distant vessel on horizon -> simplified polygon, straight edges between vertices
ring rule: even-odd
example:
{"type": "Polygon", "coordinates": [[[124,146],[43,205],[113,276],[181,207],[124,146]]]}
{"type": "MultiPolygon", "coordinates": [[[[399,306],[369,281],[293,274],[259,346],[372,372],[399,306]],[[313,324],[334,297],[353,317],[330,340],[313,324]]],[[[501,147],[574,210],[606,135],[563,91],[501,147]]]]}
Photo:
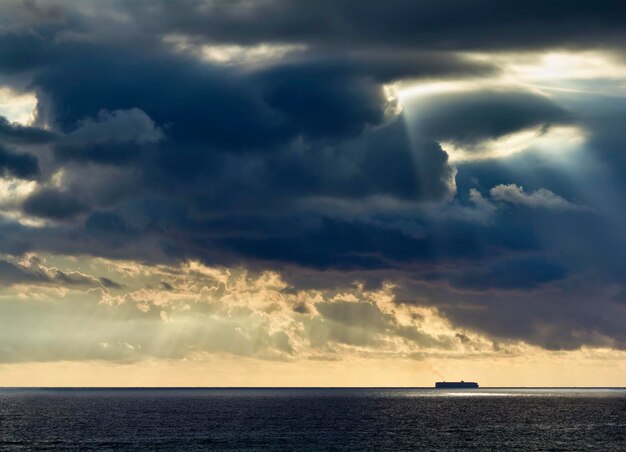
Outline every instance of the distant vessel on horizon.
{"type": "Polygon", "coordinates": [[[448,382],[444,381],[435,383],[435,388],[442,389],[464,389],[477,388],[479,387],[478,383],[474,382],[467,382],[463,381],[457,382],[448,382]]]}

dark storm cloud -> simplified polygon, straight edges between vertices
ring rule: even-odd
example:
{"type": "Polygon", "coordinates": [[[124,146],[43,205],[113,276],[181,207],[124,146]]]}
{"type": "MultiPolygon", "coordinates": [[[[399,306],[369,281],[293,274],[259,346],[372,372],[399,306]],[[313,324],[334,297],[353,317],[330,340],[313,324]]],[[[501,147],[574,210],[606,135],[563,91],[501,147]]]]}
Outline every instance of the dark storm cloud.
{"type": "Polygon", "coordinates": [[[368,222],[350,222],[324,218],[315,226],[285,229],[279,235],[262,237],[233,236],[217,240],[220,245],[250,258],[291,263],[321,269],[336,268],[346,270],[394,268],[400,270],[410,265],[427,266],[456,262],[484,260],[506,251],[522,251],[535,249],[537,245],[530,232],[514,227],[487,228],[465,223],[434,223],[422,222],[424,237],[415,237],[402,232],[392,225],[379,225],[368,222]]]}
{"type": "Polygon", "coordinates": [[[40,119],[53,122],[66,131],[85,118],[96,116],[100,110],[140,109],[158,124],[166,126],[167,136],[179,145],[194,145],[199,143],[216,151],[247,151],[280,147],[300,135],[313,139],[329,139],[357,135],[366,125],[380,125],[390,107],[380,83],[398,78],[455,75],[471,76],[488,73],[494,69],[486,64],[467,61],[455,56],[415,55],[395,61],[381,56],[309,58],[279,63],[250,72],[197,61],[189,56],[128,49],[99,46],[96,51],[89,45],[69,44],[53,48],[57,58],[54,65],[36,73],[33,82],[42,100],[38,106],[40,119]]]}
{"type": "Polygon", "coordinates": [[[414,106],[409,102],[406,107],[415,109],[415,125],[420,132],[436,140],[450,141],[460,145],[475,145],[483,140],[496,138],[531,127],[543,127],[547,129],[552,125],[574,122],[572,115],[546,97],[528,92],[514,91],[481,90],[464,93],[435,95],[414,101],[414,106]]]}
{"type": "MultiPolygon", "coordinates": [[[[383,87],[396,81],[487,78],[500,75],[497,65],[451,53],[458,50],[493,50],[602,47],[611,51],[624,41],[624,10],[617,2],[600,2],[390,1],[269,1],[259,2],[130,2],[108,4],[61,2],[55,11],[10,3],[19,14],[0,33],[0,76],[17,91],[35,91],[38,100],[36,126],[21,126],[0,120],[0,167],[4,176],[38,180],[39,186],[22,201],[20,214],[54,221],[38,229],[2,217],[0,251],[13,254],[35,251],[141,260],[149,263],[176,262],[192,258],[211,264],[281,269],[291,273],[290,281],[303,281],[305,272],[315,273],[320,287],[351,283],[357,275],[368,286],[389,278],[401,286],[415,277],[420,287],[404,297],[438,305],[456,323],[505,338],[514,337],[552,348],[611,343],[603,335],[624,341],[616,326],[620,311],[607,307],[602,298],[570,286],[584,273],[607,282],[623,281],[623,241],[615,231],[622,197],[605,198],[604,220],[588,209],[549,209],[545,199],[578,205],[581,190],[543,161],[533,163],[528,155],[501,163],[458,164],[459,175],[438,140],[452,141],[466,146],[527,129],[574,123],[586,129],[598,158],[619,176],[624,168],[621,107],[582,115],[532,91],[494,89],[426,98],[398,114],[398,105],[383,87]],[[303,44],[298,49],[256,61],[209,62],[200,60],[201,45],[303,44]],[[162,38],[171,32],[186,36],[192,48],[182,49],[162,38]],[[547,292],[556,287],[563,288],[563,296],[547,292]]],[[[357,345],[376,344],[376,328],[422,343],[435,340],[402,330],[369,305],[318,304],[317,310],[334,328],[311,331],[321,343],[328,340],[357,345]]],[[[6,281],[71,284],[71,276],[44,277],[5,261],[0,267],[6,281]]],[[[605,179],[589,165],[583,177],[597,185],[605,179]]],[[[94,283],[111,290],[120,286],[103,277],[94,283]]],[[[296,313],[313,312],[312,305],[296,305],[296,313]]],[[[619,192],[624,183],[616,177],[615,186],[619,192]]]]}
{"type": "Polygon", "coordinates": [[[321,46],[378,47],[407,47],[435,49],[514,49],[553,46],[569,46],[573,47],[606,45],[619,47],[624,37],[623,23],[625,12],[619,1],[601,0],[596,2],[559,0],[547,2],[536,0],[510,3],[491,0],[462,1],[454,0],[426,0],[418,1],[396,0],[390,2],[347,0],[330,0],[293,2],[288,0],[272,0],[260,2],[202,2],[186,1],[184,6],[164,1],[146,12],[141,1],[130,2],[127,7],[140,18],[145,29],[157,32],[169,31],[205,37],[209,41],[234,42],[244,44],[260,42],[297,42],[321,46]]]}
{"type": "Polygon", "coordinates": [[[362,131],[365,125],[377,125],[383,122],[387,110],[392,107],[386,99],[380,83],[406,77],[415,77],[458,73],[460,68],[488,70],[488,66],[482,67],[469,63],[463,64],[454,58],[437,61],[427,54],[423,59],[420,55],[415,55],[411,58],[385,58],[375,55],[366,55],[362,57],[352,57],[306,60],[287,63],[260,72],[257,77],[261,81],[264,101],[272,108],[283,113],[297,130],[309,138],[325,138],[353,136],[362,131]]]}
{"type": "Polygon", "coordinates": [[[34,33],[5,33],[0,36],[0,70],[5,74],[12,74],[31,70],[34,68],[39,67],[49,62],[53,56],[49,50],[49,44],[44,37],[39,36],[34,33]]]}
{"type": "Polygon", "coordinates": [[[142,152],[142,147],[134,143],[97,143],[93,144],[82,144],[78,145],[64,144],[59,144],[55,149],[55,154],[60,161],[67,161],[71,160],[104,164],[122,165],[139,157],[142,152]]]}
{"type": "Polygon", "coordinates": [[[112,212],[95,212],[88,217],[85,222],[85,230],[90,233],[99,234],[123,234],[128,235],[133,232],[132,228],[118,215],[112,212]]]}
{"type": "Polygon", "coordinates": [[[167,136],[179,147],[200,145],[215,152],[254,150],[280,147],[303,132],[314,137],[342,136],[359,132],[367,123],[376,124],[383,120],[385,104],[381,88],[372,83],[330,73],[321,76],[292,80],[288,69],[275,69],[272,86],[265,86],[269,78],[240,74],[231,69],[197,62],[182,56],[147,57],[137,53],[105,48],[93,53],[90,48],[71,50],[58,64],[36,76],[33,82],[47,101],[40,104],[40,116],[47,115],[66,131],[83,118],[95,116],[101,109],[112,110],[134,108],[141,109],[158,124],[167,125],[167,136]],[[289,106],[285,97],[290,86],[297,86],[301,92],[312,94],[298,110],[289,106]],[[333,129],[320,127],[317,115],[323,113],[333,125],[333,129]],[[110,72],[110,68],[118,66],[124,70],[110,72]],[[303,113],[311,110],[315,115],[303,113]],[[102,75],[93,78],[94,73],[102,75]]]}
{"type": "Polygon", "coordinates": [[[437,143],[426,140],[411,140],[402,117],[380,128],[364,132],[360,137],[332,146],[314,146],[307,150],[288,149],[270,156],[237,178],[239,187],[233,184],[226,185],[229,194],[236,196],[241,184],[255,184],[250,188],[258,202],[266,196],[276,199],[314,196],[356,199],[374,195],[385,195],[408,200],[437,200],[444,199],[452,194],[454,171],[448,161],[448,156],[437,143]]]}
{"type": "Polygon", "coordinates": [[[35,77],[34,84],[48,102],[40,104],[40,115],[46,114],[64,130],[69,131],[79,120],[96,116],[99,111],[137,108],[143,111],[158,124],[168,125],[167,136],[181,146],[201,143],[208,149],[231,151],[278,146],[295,133],[284,123],[283,119],[262,102],[253,86],[248,85],[241,75],[229,69],[199,63],[188,58],[144,56],[137,52],[104,48],[94,53],[88,46],[68,53],[57,65],[35,77]],[[111,71],[110,67],[119,67],[118,71],[111,71]]]}
{"type": "Polygon", "coordinates": [[[39,167],[37,158],[29,154],[19,153],[13,152],[0,145],[0,175],[5,176],[12,176],[23,179],[32,179],[36,177],[39,171],[39,167]]]}
{"type": "Polygon", "coordinates": [[[488,289],[515,290],[526,290],[534,288],[542,284],[562,279],[567,275],[567,270],[562,265],[540,257],[533,257],[516,260],[509,260],[494,263],[482,268],[467,269],[451,274],[448,279],[454,288],[483,291],[488,289]]]}
{"type": "Polygon", "coordinates": [[[624,307],[614,302],[606,292],[606,286],[588,280],[586,281],[556,283],[557,290],[539,292],[533,291],[520,291],[503,293],[499,291],[468,294],[458,299],[458,304],[441,308],[452,322],[476,330],[485,332],[493,337],[501,338],[506,340],[519,339],[553,350],[572,350],[584,346],[612,347],[626,350],[626,336],[623,326],[624,307]]]}
{"type": "Polygon", "coordinates": [[[30,215],[57,220],[70,219],[79,214],[85,212],[89,207],[75,195],[53,188],[45,188],[31,194],[24,202],[23,207],[24,212],[30,215]]]}
{"type": "Polygon", "coordinates": [[[57,137],[54,133],[40,128],[24,126],[17,124],[10,123],[6,118],[0,116],[0,142],[4,143],[19,144],[38,144],[47,143],[52,141],[57,137]]]}
{"type": "MultiPolygon", "coordinates": [[[[362,197],[381,194],[419,200],[437,200],[451,195],[453,171],[438,144],[421,140],[410,143],[402,120],[390,118],[396,104],[386,97],[380,81],[401,77],[460,75],[464,67],[469,77],[492,70],[488,65],[469,62],[455,56],[420,55],[396,60],[375,55],[296,58],[249,70],[200,62],[190,56],[153,50],[141,52],[131,47],[122,50],[108,45],[62,42],[49,44],[57,57],[54,63],[34,70],[32,85],[39,93],[39,121],[56,125],[62,132],[53,149],[59,165],[69,161],[131,167],[149,189],[164,190],[203,206],[202,210],[224,207],[246,208],[247,198],[257,208],[279,200],[289,207],[300,196],[362,197]],[[261,157],[252,154],[268,153],[261,157]]],[[[52,218],[68,217],[98,207],[79,202],[67,190],[59,213],[37,201],[44,195],[34,195],[25,204],[27,213],[52,218]]],[[[82,169],[70,172],[67,179],[83,192],[82,169]]],[[[100,199],[99,193],[89,193],[92,200],[100,199]]]]}
{"type": "MultiPolygon", "coordinates": [[[[623,316],[623,312],[602,304],[606,314],[599,315],[592,311],[577,310],[574,314],[568,312],[564,313],[562,309],[546,310],[534,300],[519,300],[517,305],[508,303],[500,308],[491,309],[492,314],[489,321],[490,325],[486,324],[486,319],[479,319],[475,313],[460,312],[450,315],[453,321],[504,339],[521,339],[550,350],[574,350],[584,346],[591,347],[608,347],[622,350],[626,348],[626,339],[616,319],[623,316]],[[464,315],[468,317],[464,320],[460,320],[464,315]],[[513,321],[516,318],[524,321],[513,321]],[[534,311],[529,315],[528,310],[534,311]]],[[[567,300],[554,297],[544,302],[556,306],[566,304],[567,300]]]]}
{"type": "Polygon", "coordinates": [[[125,110],[100,110],[95,119],[84,119],[78,122],[78,127],[67,134],[57,143],[54,149],[56,157],[62,161],[92,162],[102,164],[123,165],[138,158],[147,147],[162,140],[163,133],[146,113],[139,109],[134,108],[125,110]]]}

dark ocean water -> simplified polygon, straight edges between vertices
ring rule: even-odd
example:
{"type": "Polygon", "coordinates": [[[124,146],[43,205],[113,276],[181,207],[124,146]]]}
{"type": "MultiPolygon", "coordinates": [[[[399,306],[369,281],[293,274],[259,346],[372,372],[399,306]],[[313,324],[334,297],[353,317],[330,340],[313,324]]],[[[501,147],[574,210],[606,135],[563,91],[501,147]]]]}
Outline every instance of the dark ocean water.
{"type": "Polygon", "coordinates": [[[561,389],[493,389],[459,390],[405,389],[90,389],[70,390],[48,389],[0,389],[0,449],[5,450],[262,450],[454,450],[470,448],[481,450],[626,450],[626,389],[565,390],[561,389]]]}

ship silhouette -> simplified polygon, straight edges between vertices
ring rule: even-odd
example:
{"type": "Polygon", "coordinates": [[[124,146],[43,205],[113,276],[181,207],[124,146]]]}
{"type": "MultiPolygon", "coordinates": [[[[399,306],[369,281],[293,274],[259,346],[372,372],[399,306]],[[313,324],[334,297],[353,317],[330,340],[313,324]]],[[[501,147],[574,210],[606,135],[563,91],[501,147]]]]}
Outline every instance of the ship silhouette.
{"type": "Polygon", "coordinates": [[[457,382],[448,382],[444,381],[435,383],[435,388],[442,389],[464,389],[477,388],[479,387],[478,383],[474,382],[467,382],[463,381],[457,382]]]}

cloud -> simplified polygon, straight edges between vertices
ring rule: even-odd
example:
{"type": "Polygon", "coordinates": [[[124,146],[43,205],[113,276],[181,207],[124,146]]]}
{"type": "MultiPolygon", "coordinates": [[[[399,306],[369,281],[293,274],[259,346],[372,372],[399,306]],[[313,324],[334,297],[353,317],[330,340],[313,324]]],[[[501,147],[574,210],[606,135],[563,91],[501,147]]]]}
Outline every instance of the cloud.
{"type": "Polygon", "coordinates": [[[546,189],[541,188],[531,193],[526,193],[523,188],[514,184],[498,185],[490,189],[490,195],[494,200],[535,208],[542,208],[556,210],[588,210],[584,207],[570,202],[558,195],[546,189]]]}
{"type": "Polygon", "coordinates": [[[418,97],[413,101],[408,100],[407,107],[411,113],[410,118],[421,133],[436,140],[449,142],[468,148],[476,147],[483,141],[502,137],[525,129],[541,127],[547,129],[550,125],[571,123],[573,119],[571,114],[548,98],[531,92],[496,90],[480,90],[460,93],[451,93],[418,97]]]}
{"type": "Polygon", "coordinates": [[[116,214],[111,212],[94,212],[85,220],[85,229],[88,233],[101,234],[132,234],[133,232],[131,226],[126,223],[123,218],[116,214]]]}
{"type": "Polygon", "coordinates": [[[95,119],[87,118],[80,121],[78,127],[65,138],[65,142],[69,144],[75,144],[99,142],[134,142],[138,144],[152,143],[160,141],[164,136],[162,131],[158,128],[147,114],[141,110],[136,108],[132,108],[127,110],[119,110],[111,111],[103,110],[99,111],[95,119]]]}
{"type": "Polygon", "coordinates": [[[77,360],[92,359],[122,362],[132,362],[155,358],[203,360],[212,354],[246,356],[269,360],[299,360],[356,356],[364,352],[380,356],[400,356],[408,352],[432,354],[457,352],[471,343],[476,352],[492,352],[490,342],[468,331],[455,330],[434,309],[412,306],[394,306],[391,287],[368,291],[360,287],[330,290],[290,291],[280,275],[272,272],[251,273],[235,268],[208,267],[196,262],[173,266],[145,266],[138,263],[91,260],[90,265],[101,271],[106,267],[107,277],[89,279],[89,284],[67,284],[61,298],[54,290],[51,283],[62,274],[66,279],[75,272],[44,267],[40,262],[31,259],[28,269],[20,264],[19,290],[30,295],[31,303],[20,302],[14,289],[5,285],[0,292],[0,338],[4,345],[0,350],[0,362],[77,360]],[[115,286],[103,283],[109,276],[116,278],[115,286]],[[168,288],[156,286],[156,281],[167,282],[168,288]],[[89,290],[101,284],[101,290],[89,290]],[[309,309],[298,309],[304,303],[309,309]]]}
{"type": "Polygon", "coordinates": [[[124,286],[106,277],[100,277],[99,280],[103,287],[110,289],[120,289],[124,286]]]}
{"type": "Polygon", "coordinates": [[[138,157],[146,145],[157,143],[164,138],[164,134],[146,113],[136,108],[110,111],[104,110],[99,111],[95,119],[85,118],[79,121],[76,129],[65,135],[57,144],[54,149],[56,157],[62,161],[71,160],[86,162],[95,162],[103,164],[123,164],[138,157]]]}
{"type": "MultiPolygon", "coordinates": [[[[22,262],[16,262],[0,259],[0,281],[6,286],[10,286],[18,284],[29,285],[48,285],[60,287],[71,286],[98,286],[99,282],[95,277],[76,271],[72,271],[66,272],[53,267],[47,267],[42,264],[38,258],[32,256],[29,260],[22,262]]],[[[104,281],[100,281],[105,287],[112,287],[116,283],[104,277],[104,281]]]]}
{"type": "MultiPolygon", "coordinates": [[[[472,234],[472,227],[457,227],[455,240],[447,243],[437,243],[437,238],[431,235],[424,237],[412,237],[394,228],[369,223],[340,221],[324,218],[320,224],[291,234],[287,231],[279,236],[270,236],[263,238],[250,238],[243,236],[222,239],[219,244],[246,257],[301,265],[321,269],[335,268],[345,270],[397,268],[413,263],[433,263],[438,260],[445,261],[461,258],[479,258],[486,252],[472,234]],[[464,239],[468,240],[460,247],[464,239]]],[[[451,227],[449,233],[456,229],[451,227]]],[[[496,243],[500,238],[494,237],[496,243]]]]}
{"type": "Polygon", "coordinates": [[[543,284],[563,279],[567,274],[567,270],[559,264],[540,257],[532,257],[516,260],[508,260],[494,263],[482,268],[467,269],[450,274],[449,280],[454,288],[483,291],[488,290],[529,290],[543,284]]]}
{"type": "Polygon", "coordinates": [[[0,176],[5,191],[0,208],[0,250],[13,256],[4,267],[7,278],[36,286],[25,296],[52,300],[46,315],[85,315],[86,329],[104,332],[99,336],[63,336],[40,318],[29,321],[28,310],[16,302],[4,308],[21,313],[22,326],[47,332],[30,344],[13,342],[7,359],[66,359],[143,359],[147,357],[193,357],[195,353],[223,353],[283,360],[353,353],[421,354],[420,347],[467,352],[451,332],[461,326],[482,335],[473,344],[484,353],[493,337],[550,347],[623,346],[623,313],[597,288],[624,280],[622,214],[615,206],[623,205],[623,101],[605,86],[619,87],[622,73],[612,70],[607,83],[586,72],[573,85],[563,65],[557,67],[558,87],[538,85],[537,78],[524,76],[524,70],[555,71],[541,53],[554,48],[592,49],[582,55],[616,51],[623,41],[623,19],[613,4],[600,1],[592,5],[528,2],[505,6],[489,1],[459,2],[282,2],[167,2],[87,3],[58,0],[54,9],[31,3],[0,3],[0,84],[15,91],[36,94],[37,110],[32,126],[0,121],[0,176]],[[18,260],[29,252],[122,260],[150,282],[121,278],[116,271],[94,273],[92,285],[72,283],[72,276],[40,276],[33,268],[17,268],[18,260]],[[499,153],[490,162],[454,159],[451,142],[480,158],[484,142],[510,152],[508,138],[527,132],[557,140],[548,153],[535,139],[523,156],[499,153]],[[548,133],[567,126],[578,129],[576,148],[561,153],[566,136],[548,133]],[[222,279],[200,278],[185,265],[191,260],[210,266],[222,279]],[[422,96],[397,99],[394,91],[415,84],[422,96]],[[281,284],[268,288],[260,273],[281,274],[281,284]],[[392,281],[401,297],[390,296],[384,282],[392,281]],[[136,332],[136,321],[145,321],[151,327],[136,332]],[[332,298],[343,289],[355,299],[332,298]],[[239,265],[256,276],[240,276],[239,265]],[[157,348],[155,337],[173,349],[157,348]],[[40,355],[36,346],[53,344],[40,355]],[[444,93],[423,95],[433,87],[444,93]]]}
{"type": "Polygon", "coordinates": [[[9,150],[0,145],[0,173],[3,177],[12,176],[23,179],[33,179],[39,174],[39,167],[37,158],[29,154],[16,153],[9,150]]]}
{"type": "MultiPolygon", "coordinates": [[[[513,5],[505,5],[486,0],[475,1],[468,4],[454,0],[409,2],[396,2],[384,5],[376,1],[332,0],[293,3],[287,0],[273,0],[259,3],[233,2],[226,4],[200,5],[188,1],[176,8],[162,1],[139,17],[139,26],[148,30],[183,34],[203,38],[210,42],[238,43],[244,45],[256,42],[295,42],[330,48],[346,46],[371,48],[382,47],[405,47],[454,50],[463,49],[524,49],[542,47],[557,47],[565,45],[594,46],[599,42],[618,47],[623,33],[621,21],[622,11],[614,2],[603,0],[593,5],[582,2],[574,4],[562,1],[555,1],[548,4],[535,0],[513,5]],[[394,33],[389,33],[389,27],[394,27],[394,33]],[[534,33],[527,32],[531,26],[534,33]]],[[[138,2],[127,7],[134,16],[142,9],[138,2]]]]}
{"type": "Polygon", "coordinates": [[[4,34],[0,40],[0,62],[0,70],[4,73],[12,74],[21,73],[46,64],[51,61],[52,55],[46,52],[46,40],[41,36],[21,30],[13,33],[9,32],[4,34]]]}
{"type": "Polygon", "coordinates": [[[48,143],[52,141],[56,138],[56,134],[52,132],[43,129],[15,124],[10,122],[5,118],[0,116],[0,142],[14,144],[37,144],[48,143]]]}
{"type": "Polygon", "coordinates": [[[624,348],[625,340],[620,323],[623,313],[623,306],[619,307],[606,295],[606,286],[589,283],[582,285],[569,277],[562,281],[558,280],[548,284],[553,290],[541,290],[539,285],[533,290],[510,290],[506,292],[495,290],[490,292],[478,291],[469,291],[460,297],[462,301],[457,304],[447,306],[441,309],[452,323],[470,329],[483,332],[496,339],[522,339],[549,350],[573,350],[586,347],[624,348]]]}
{"type": "MultiPolygon", "coordinates": [[[[487,288],[497,279],[498,290],[486,292],[479,286],[465,287],[439,308],[431,307],[430,295],[425,289],[407,294],[406,289],[388,283],[369,291],[360,283],[308,289],[292,287],[276,272],[249,272],[240,268],[208,267],[198,262],[189,262],[179,265],[143,265],[136,262],[96,259],[67,261],[62,268],[47,266],[36,260],[13,265],[20,271],[0,290],[0,330],[5,347],[0,350],[0,361],[46,361],[91,359],[128,362],[157,358],[204,360],[215,354],[254,357],[259,359],[296,361],[323,357],[335,359],[360,356],[396,357],[416,355],[421,358],[453,356],[508,356],[526,352],[530,344],[556,349],[574,349],[584,344],[625,348],[626,340],[617,318],[605,322],[600,312],[584,315],[580,304],[556,303],[553,296],[569,298],[570,293],[542,292],[552,302],[538,301],[523,279],[530,274],[535,280],[534,290],[540,290],[546,268],[558,269],[550,260],[531,258],[518,261],[504,261],[486,271],[479,269],[475,273],[487,288]],[[97,278],[72,270],[72,266],[88,267],[105,277],[97,278]],[[58,289],[58,275],[64,275],[62,293],[58,289]],[[20,293],[28,295],[30,302],[18,299],[20,293]],[[114,281],[115,285],[102,283],[104,278],[114,281]]],[[[616,316],[620,305],[599,295],[594,301],[616,316]]],[[[558,281],[563,277],[553,271],[551,280],[558,281]]],[[[3,265],[4,278],[11,277],[3,265]]]]}
{"type": "Polygon", "coordinates": [[[23,209],[25,213],[29,215],[57,220],[70,219],[81,213],[87,212],[88,207],[80,198],[70,193],[58,190],[54,188],[44,188],[33,193],[26,198],[23,203],[23,209]]]}

